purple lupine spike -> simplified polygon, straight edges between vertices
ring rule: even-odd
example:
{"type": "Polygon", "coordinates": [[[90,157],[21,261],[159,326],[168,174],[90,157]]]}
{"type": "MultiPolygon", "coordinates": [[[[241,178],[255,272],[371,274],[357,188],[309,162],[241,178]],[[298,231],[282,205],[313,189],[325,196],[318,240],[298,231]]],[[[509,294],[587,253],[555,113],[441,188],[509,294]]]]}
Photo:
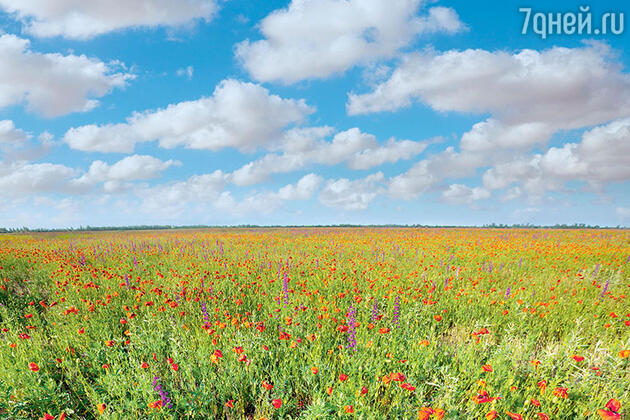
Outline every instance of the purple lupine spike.
{"type": "Polygon", "coordinates": [[[283,288],[284,302],[285,304],[289,303],[288,288],[288,282],[289,280],[287,272],[284,272],[283,283],[283,288]]]}
{"type": "Polygon", "coordinates": [[[357,343],[356,338],[356,322],[355,318],[356,312],[353,306],[350,306],[347,316],[347,323],[349,328],[348,331],[348,348],[350,348],[354,351],[356,351],[356,347],[357,343]]]}
{"type": "Polygon", "coordinates": [[[603,298],[605,295],[607,291],[609,285],[610,279],[609,277],[606,282],[603,290],[600,296],[600,298],[603,298]]]}
{"type": "Polygon", "coordinates": [[[598,263],[595,268],[594,273],[593,271],[593,276],[596,276],[598,272],[600,265],[599,263],[598,263]]]}
{"type": "Polygon", "coordinates": [[[399,323],[399,318],[400,308],[399,303],[400,295],[397,295],[394,304],[392,322],[397,328],[399,323]]]}
{"type": "Polygon", "coordinates": [[[509,298],[511,293],[511,288],[509,285],[506,290],[505,296],[507,297],[505,298],[509,298]]]}
{"type": "Polygon", "coordinates": [[[125,274],[125,280],[126,286],[128,290],[130,289],[130,285],[128,276],[129,275],[125,274]]]}
{"type": "Polygon", "coordinates": [[[153,380],[153,382],[154,390],[158,392],[160,396],[161,404],[162,402],[162,407],[170,408],[172,407],[171,400],[168,396],[168,395],[167,391],[163,389],[162,385],[159,382],[159,377],[155,376],[153,380]]]}
{"type": "Polygon", "coordinates": [[[448,278],[445,278],[444,290],[446,290],[448,285],[448,278]]]}
{"type": "Polygon", "coordinates": [[[375,296],[372,307],[372,312],[371,321],[374,322],[378,316],[378,310],[377,299],[375,296]]]}

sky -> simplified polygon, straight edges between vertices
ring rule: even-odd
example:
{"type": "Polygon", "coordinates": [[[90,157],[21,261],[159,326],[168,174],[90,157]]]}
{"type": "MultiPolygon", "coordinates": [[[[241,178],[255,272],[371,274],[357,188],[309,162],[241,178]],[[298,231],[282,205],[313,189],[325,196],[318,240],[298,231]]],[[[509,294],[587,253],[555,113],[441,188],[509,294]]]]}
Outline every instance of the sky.
{"type": "Polygon", "coordinates": [[[582,223],[605,226],[630,226],[630,40],[628,30],[597,32],[605,12],[630,14],[625,2],[529,1],[532,15],[524,32],[524,3],[511,1],[329,0],[256,1],[234,0],[0,0],[0,228],[148,225],[238,225],[389,224],[468,225],[529,223],[543,225],[582,223]],[[592,31],[586,31],[542,34],[542,18],[570,12],[592,17],[592,31]]]}

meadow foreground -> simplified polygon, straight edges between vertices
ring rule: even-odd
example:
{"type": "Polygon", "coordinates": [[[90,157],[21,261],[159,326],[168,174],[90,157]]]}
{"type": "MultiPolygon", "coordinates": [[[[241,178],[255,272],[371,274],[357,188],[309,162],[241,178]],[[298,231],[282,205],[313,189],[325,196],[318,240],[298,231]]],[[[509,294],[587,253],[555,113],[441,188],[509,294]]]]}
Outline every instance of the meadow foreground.
{"type": "Polygon", "coordinates": [[[526,419],[623,418],[630,411],[630,232],[626,230],[390,229],[282,228],[12,235],[0,235],[0,418],[142,418],[397,418],[447,418],[526,419]]]}

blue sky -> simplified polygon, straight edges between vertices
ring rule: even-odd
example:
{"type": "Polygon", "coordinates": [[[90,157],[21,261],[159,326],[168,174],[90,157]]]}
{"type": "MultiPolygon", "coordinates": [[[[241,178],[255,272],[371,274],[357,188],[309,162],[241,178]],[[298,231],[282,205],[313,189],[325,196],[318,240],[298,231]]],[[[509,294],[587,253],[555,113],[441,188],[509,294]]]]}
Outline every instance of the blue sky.
{"type": "MultiPolygon", "coordinates": [[[[545,39],[531,30],[522,35],[523,15],[520,2],[341,0],[248,1],[186,0],[92,1],[81,5],[69,0],[0,0],[0,227],[62,227],[152,224],[299,224],[376,223],[468,225],[501,223],[630,225],[630,81],[627,30],[620,34],[549,34],[545,39]]],[[[529,2],[533,13],[579,12],[580,2],[529,2]]],[[[590,4],[594,29],[605,12],[627,13],[620,1],[590,4]]]]}

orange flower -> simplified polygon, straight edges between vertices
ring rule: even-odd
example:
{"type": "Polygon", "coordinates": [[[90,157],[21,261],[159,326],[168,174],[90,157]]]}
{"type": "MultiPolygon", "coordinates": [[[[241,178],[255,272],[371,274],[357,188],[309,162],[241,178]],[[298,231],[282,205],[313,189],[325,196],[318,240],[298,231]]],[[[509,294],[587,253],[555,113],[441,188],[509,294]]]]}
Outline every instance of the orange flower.
{"type": "Polygon", "coordinates": [[[540,405],[540,404],[539,400],[533,399],[530,400],[530,401],[532,405],[537,406],[535,407],[539,407],[540,405]]]}
{"type": "Polygon", "coordinates": [[[345,413],[349,413],[350,414],[354,412],[353,407],[353,405],[346,405],[344,408],[345,413]]]}
{"type": "Polygon", "coordinates": [[[385,327],[387,328],[380,328],[379,331],[380,334],[385,334],[390,332],[391,331],[389,327],[385,327]]]}
{"type": "Polygon", "coordinates": [[[619,413],[601,409],[600,408],[597,412],[603,420],[617,420],[621,419],[621,417],[619,413]]]}
{"type": "Polygon", "coordinates": [[[485,415],[486,419],[487,420],[493,420],[497,418],[498,416],[498,412],[495,410],[491,410],[485,415]]]}
{"type": "Polygon", "coordinates": [[[162,401],[160,400],[159,400],[152,402],[148,403],[148,407],[151,408],[157,408],[157,409],[161,408],[162,404],[162,401]]]}
{"type": "Polygon", "coordinates": [[[102,415],[104,412],[106,408],[106,404],[102,403],[101,403],[97,405],[97,408],[100,414],[102,415]]]}
{"type": "Polygon", "coordinates": [[[567,388],[564,388],[558,387],[554,389],[553,394],[556,396],[563,398],[567,398],[568,396],[567,392],[567,388]]]}
{"type": "Polygon", "coordinates": [[[618,412],[621,408],[621,405],[619,401],[613,398],[611,398],[605,406],[605,407],[614,412],[618,412]]]}
{"type": "Polygon", "coordinates": [[[626,358],[630,357],[630,350],[623,350],[619,352],[620,359],[621,358],[626,358]]]}
{"type": "Polygon", "coordinates": [[[331,395],[333,390],[333,387],[329,387],[326,392],[327,392],[328,395],[331,395]]]}
{"type": "Polygon", "coordinates": [[[506,414],[512,419],[517,420],[522,420],[522,415],[514,413],[507,411],[506,410],[506,414]]]}
{"type": "Polygon", "coordinates": [[[342,373],[339,377],[339,380],[342,382],[347,380],[348,379],[348,375],[342,373]]]}
{"type": "Polygon", "coordinates": [[[107,340],[106,342],[105,340],[105,345],[109,347],[111,347],[116,343],[112,340],[107,340]]]}
{"type": "Polygon", "coordinates": [[[311,367],[311,371],[313,375],[317,375],[319,370],[318,369],[317,367],[311,367]]]}
{"type": "Polygon", "coordinates": [[[434,411],[432,408],[428,407],[422,407],[419,411],[419,417],[417,417],[421,420],[429,420],[434,411]]]}
{"type": "Polygon", "coordinates": [[[536,414],[539,416],[539,420],[550,420],[549,416],[544,413],[540,412],[536,414]]]}
{"type": "Polygon", "coordinates": [[[33,362],[32,362],[28,364],[30,370],[34,372],[38,372],[40,369],[40,368],[37,363],[33,362]]]}
{"type": "Polygon", "coordinates": [[[141,364],[141,368],[144,369],[150,368],[149,367],[149,365],[145,362],[144,362],[141,364]]]}
{"type": "Polygon", "coordinates": [[[542,393],[544,393],[546,389],[547,385],[547,381],[545,380],[540,380],[537,385],[539,386],[541,394],[542,393]]]}
{"type": "Polygon", "coordinates": [[[225,403],[225,406],[229,408],[233,408],[233,406],[234,400],[230,400],[225,403]]]}
{"type": "Polygon", "coordinates": [[[492,369],[491,365],[487,364],[482,366],[483,371],[488,372],[493,372],[493,367],[492,369]]]}
{"type": "Polygon", "coordinates": [[[269,383],[265,381],[262,382],[262,387],[266,389],[267,390],[272,390],[274,386],[274,385],[269,383]]]}
{"type": "Polygon", "coordinates": [[[534,368],[537,369],[537,367],[542,363],[538,360],[533,360],[529,362],[532,364],[533,364],[534,368]]]}
{"type": "Polygon", "coordinates": [[[180,366],[176,363],[172,363],[171,366],[171,367],[174,371],[178,371],[179,367],[180,366]]]}
{"type": "Polygon", "coordinates": [[[439,322],[443,319],[442,318],[440,315],[434,315],[434,319],[439,322]]]}

